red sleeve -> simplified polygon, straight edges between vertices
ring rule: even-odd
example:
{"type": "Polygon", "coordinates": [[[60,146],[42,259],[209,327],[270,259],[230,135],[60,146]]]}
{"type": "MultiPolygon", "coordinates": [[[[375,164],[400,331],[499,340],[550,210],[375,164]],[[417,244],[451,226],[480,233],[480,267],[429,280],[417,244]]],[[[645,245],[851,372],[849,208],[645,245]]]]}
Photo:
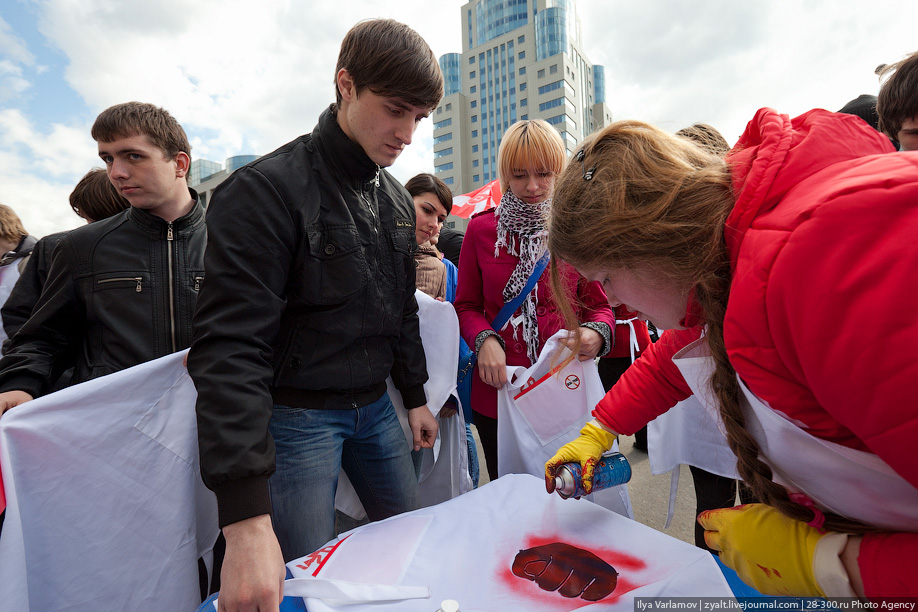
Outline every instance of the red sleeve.
{"type": "Polygon", "coordinates": [[[659,415],[664,413],[677,403],[689,397],[692,393],[672,359],[674,354],[700,336],[700,328],[682,330],[666,330],[657,343],[651,344],[637,360],[626,371],[594,409],[593,414],[600,422],[619,434],[631,435],[659,415]]]}
{"type": "Polygon", "coordinates": [[[468,226],[460,253],[460,260],[456,299],[454,305],[459,320],[461,336],[474,352],[475,346],[475,340],[482,331],[491,329],[491,323],[485,315],[483,287],[481,266],[478,260],[478,243],[480,239],[482,224],[479,220],[473,219],[468,226]]]}
{"type": "Polygon", "coordinates": [[[914,578],[918,567],[918,534],[910,533],[883,533],[865,535],[862,541],[858,558],[858,563],[865,589],[865,595],[870,598],[897,597],[918,597],[918,581],[914,578]]]}

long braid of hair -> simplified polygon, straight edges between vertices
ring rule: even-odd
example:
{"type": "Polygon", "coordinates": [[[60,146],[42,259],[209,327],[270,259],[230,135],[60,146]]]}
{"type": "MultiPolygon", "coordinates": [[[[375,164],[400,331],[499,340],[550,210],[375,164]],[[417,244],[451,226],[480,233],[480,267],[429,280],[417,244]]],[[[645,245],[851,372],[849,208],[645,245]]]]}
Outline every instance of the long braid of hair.
{"type": "MultiPolygon", "coordinates": [[[[787,489],[774,481],[772,468],[760,458],[760,445],[746,428],[746,419],[741,407],[742,391],[735,370],[729,360],[723,337],[724,319],[730,286],[729,264],[725,258],[721,265],[721,273],[711,276],[696,287],[695,296],[705,313],[707,322],[706,340],[717,366],[709,382],[720,404],[720,411],[726,430],[728,443],[737,458],[737,469],[743,481],[760,501],[774,507],[790,518],[804,522],[811,522],[815,517],[817,512],[790,499],[787,489]]],[[[826,530],[849,533],[861,533],[881,530],[852,519],[826,512],[824,526],[826,530]]]]}

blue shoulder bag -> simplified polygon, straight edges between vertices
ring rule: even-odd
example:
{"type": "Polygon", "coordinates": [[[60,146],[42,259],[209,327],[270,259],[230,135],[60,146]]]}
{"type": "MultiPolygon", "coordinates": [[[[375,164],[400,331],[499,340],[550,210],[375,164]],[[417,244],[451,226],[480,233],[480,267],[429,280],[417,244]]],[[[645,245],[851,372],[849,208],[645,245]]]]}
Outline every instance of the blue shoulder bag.
{"type": "MultiPolygon", "coordinates": [[[[550,258],[547,251],[536,264],[525,286],[518,296],[509,302],[505,303],[491,324],[492,329],[499,332],[533,289],[549,263],[550,258]]],[[[472,376],[477,359],[474,351],[469,348],[464,353],[460,350],[458,375],[457,380],[457,392],[463,407],[467,422],[471,422],[471,401],[470,397],[472,376]]]]}

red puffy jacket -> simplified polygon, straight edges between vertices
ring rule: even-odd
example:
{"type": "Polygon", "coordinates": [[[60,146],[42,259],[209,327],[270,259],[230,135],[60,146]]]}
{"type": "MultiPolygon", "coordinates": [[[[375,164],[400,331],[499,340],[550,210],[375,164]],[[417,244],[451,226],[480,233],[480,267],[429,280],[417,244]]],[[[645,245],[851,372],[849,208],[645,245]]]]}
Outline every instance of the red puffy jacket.
{"type": "MultiPolygon", "coordinates": [[[[760,109],[728,157],[737,201],[724,230],[734,271],[723,335],[731,362],[748,387],[769,405],[804,426],[810,435],[876,454],[913,485],[918,486],[918,460],[913,448],[918,437],[918,413],[913,386],[918,377],[918,359],[911,353],[918,344],[918,291],[913,284],[918,274],[918,153],[893,153],[888,140],[855,117],[815,109],[792,120],[769,109],[760,109]]],[[[593,414],[615,431],[629,434],[691,393],[670,357],[699,334],[697,329],[668,332],[640,358],[596,408],[593,414]]],[[[868,596],[918,595],[918,534],[867,535],[862,544],[859,562],[868,596]]]]}

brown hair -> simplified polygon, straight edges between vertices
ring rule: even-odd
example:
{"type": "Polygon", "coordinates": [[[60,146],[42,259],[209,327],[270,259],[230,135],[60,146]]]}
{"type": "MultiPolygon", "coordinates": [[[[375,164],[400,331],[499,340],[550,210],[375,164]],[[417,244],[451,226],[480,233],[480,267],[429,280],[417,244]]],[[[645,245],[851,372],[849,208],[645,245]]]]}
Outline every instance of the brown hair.
{"type": "Polygon", "coordinates": [[[444,207],[448,215],[451,211],[453,200],[453,195],[449,188],[442,180],[431,174],[427,173],[421,173],[411,178],[405,185],[406,189],[413,197],[428,192],[435,194],[440,202],[444,207]]]}
{"type": "Polygon", "coordinates": [[[406,25],[391,19],[375,19],[359,22],[348,32],[342,42],[335,72],[335,85],[336,99],[339,106],[342,98],[337,83],[337,75],[341,69],[346,69],[353,80],[357,93],[366,88],[377,95],[398,98],[414,106],[433,110],[438,105],[444,90],[442,73],[433,51],[419,34],[406,25]]]}
{"type": "Polygon", "coordinates": [[[696,123],[691,126],[678,130],[675,135],[690,139],[709,152],[714,154],[720,157],[724,157],[729,151],[730,147],[728,143],[721,133],[714,127],[704,123],[696,123]]]}
{"type": "Polygon", "coordinates": [[[502,193],[507,191],[514,169],[533,167],[556,175],[560,173],[564,165],[566,154],[564,143],[558,131],[543,119],[519,121],[510,126],[502,136],[498,154],[498,175],[502,193]]]}
{"type": "Polygon", "coordinates": [[[180,152],[186,153],[190,158],[191,148],[184,130],[168,111],[150,104],[137,102],[128,102],[109,107],[97,117],[91,131],[92,138],[98,142],[111,142],[117,139],[140,135],[146,135],[154,145],[161,149],[167,159],[172,159],[180,152]]]}
{"type": "MultiPolygon", "coordinates": [[[[549,223],[548,244],[552,256],[552,286],[569,329],[576,329],[577,321],[554,262],[560,257],[581,269],[636,268],[644,263],[666,281],[674,284],[700,306],[701,323],[706,325],[705,337],[717,367],[709,382],[719,402],[729,444],[736,456],[739,473],[758,499],[796,520],[811,521],[814,512],[790,500],[786,489],[773,481],[771,468],[759,458],[759,445],[746,429],[740,401],[742,391],[724,345],[723,328],[732,272],[724,239],[724,224],[735,203],[728,168],[723,159],[684,139],[638,121],[622,121],[611,125],[586,141],[556,182],[549,223]]],[[[865,531],[862,524],[827,513],[825,527],[842,531],[865,531]]]]}
{"type": "Polygon", "coordinates": [[[109,179],[105,169],[93,168],[76,185],[69,198],[70,204],[76,214],[90,222],[104,219],[114,215],[128,208],[130,204],[124,197],[120,195],[109,179]]]}
{"type": "Polygon", "coordinates": [[[18,243],[23,237],[29,235],[23,225],[21,220],[12,208],[6,205],[0,204],[0,239],[18,243]]]}
{"type": "Polygon", "coordinates": [[[880,78],[888,78],[882,85],[877,97],[876,110],[879,117],[878,126],[881,131],[894,140],[898,140],[898,133],[901,129],[903,122],[918,116],[918,51],[898,62],[884,66],[879,70],[880,78]]]}

